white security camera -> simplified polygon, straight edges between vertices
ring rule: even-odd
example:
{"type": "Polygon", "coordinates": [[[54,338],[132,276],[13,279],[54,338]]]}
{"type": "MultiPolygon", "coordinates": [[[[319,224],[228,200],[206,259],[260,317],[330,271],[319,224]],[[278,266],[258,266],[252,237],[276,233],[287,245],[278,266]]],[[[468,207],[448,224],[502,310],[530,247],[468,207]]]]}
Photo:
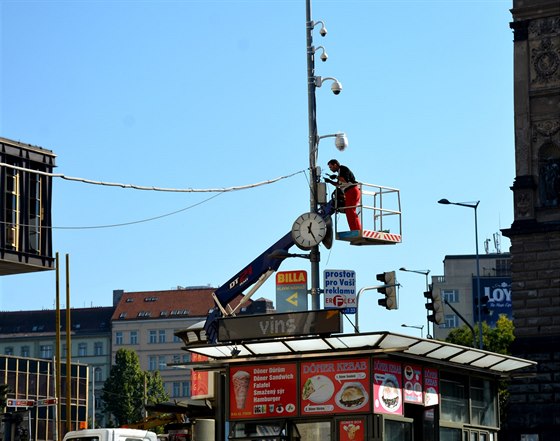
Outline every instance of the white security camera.
{"type": "Polygon", "coordinates": [[[325,52],[323,52],[320,57],[323,62],[326,62],[328,58],[328,54],[325,52]]]}
{"type": "Polygon", "coordinates": [[[327,34],[327,30],[325,26],[323,25],[320,30],[319,32],[322,37],[325,37],[327,34]]]}
{"type": "Polygon", "coordinates": [[[332,92],[336,95],[339,95],[342,90],[342,86],[340,82],[336,81],[334,81],[331,87],[332,92]]]}
{"type": "Polygon", "coordinates": [[[344,151],[348,146],[348,141],[345,133],[337,133],[335,139],[335,147],[340,151],[344,151]]]}

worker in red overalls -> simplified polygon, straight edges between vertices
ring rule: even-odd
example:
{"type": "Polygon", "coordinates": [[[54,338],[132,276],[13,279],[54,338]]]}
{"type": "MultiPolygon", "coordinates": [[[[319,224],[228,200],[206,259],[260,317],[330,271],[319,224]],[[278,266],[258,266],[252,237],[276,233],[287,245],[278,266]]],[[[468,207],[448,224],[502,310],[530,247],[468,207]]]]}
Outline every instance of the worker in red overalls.
{"type": "Polygon", "coordinates": [[[326,181],[341,188],[344,193],[345,201],[345,212],[350,230],[361,230],[361,223],[357,211],[356,206],[360,204],[361,194],[359,186],[352,171],[347,167],[340,164],[338,160],[332,158],[328,163],[329,168],[333,173],[337,173],[337,175],[330,175],[331,179],[336,179],[336,181],[326,179],[326,181]]]}

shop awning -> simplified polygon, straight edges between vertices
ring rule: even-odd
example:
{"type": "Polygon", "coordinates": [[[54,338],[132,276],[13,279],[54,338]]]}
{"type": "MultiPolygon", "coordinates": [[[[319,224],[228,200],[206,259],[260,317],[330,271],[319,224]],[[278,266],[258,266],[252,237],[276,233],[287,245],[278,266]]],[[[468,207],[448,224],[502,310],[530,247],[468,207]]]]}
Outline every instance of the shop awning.
{"type": "Polygon", "coordinates": [[[438,340],[420,338],[388,332],[375,332],[373,333],[345,334],[336,335],[247,341],[238,344],[190,345],[184,349],[188,351],[206,356],[215,361],[209,364],[215,366],[240,362],[255,361],[285,360],[320,356],[324,357],[360,354],[391,354],[395,356],[420,360],[433,360],[435,364],[457,366],[502,375],[537,364],[533,361],[462,346],[438,340]]]}

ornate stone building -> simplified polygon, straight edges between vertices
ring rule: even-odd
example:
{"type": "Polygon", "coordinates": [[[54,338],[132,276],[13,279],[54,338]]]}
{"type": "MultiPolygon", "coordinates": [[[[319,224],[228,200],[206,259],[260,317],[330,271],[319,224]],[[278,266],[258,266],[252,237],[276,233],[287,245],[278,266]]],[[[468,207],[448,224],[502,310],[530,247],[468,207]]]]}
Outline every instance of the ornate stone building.
{"type": "Polygon", "coordinates": [[[514,198],[514,221],[510,228],[502,232],[511,239],[512,269],[512,298],[516,341],[513,355],[537,361],[539,365],[525,378],[516,378],[510,387],[511,396],[506,430],[501,439],[513,440],[542,441],[557,440],[560,432],[560,2],[556,0],[513,0],[511,28],[514,34],[514,81],[515,149],[516,166],[514,183],[512,187],[514,198]]]}

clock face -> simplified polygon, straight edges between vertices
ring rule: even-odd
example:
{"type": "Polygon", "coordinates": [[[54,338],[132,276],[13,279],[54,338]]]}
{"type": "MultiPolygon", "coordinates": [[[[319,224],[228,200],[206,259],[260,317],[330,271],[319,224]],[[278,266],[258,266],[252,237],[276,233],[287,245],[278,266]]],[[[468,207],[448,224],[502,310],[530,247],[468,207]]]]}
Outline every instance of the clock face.
{"type": "Polygon", "coordinates": [[[300,248],[307,249],[311,248],[319,244],[326,237],[327,231],[327,226],[325,221],[318,213],[304,213],[296,219],[292,227],[292,237],[294,241],[300,248]]]}

